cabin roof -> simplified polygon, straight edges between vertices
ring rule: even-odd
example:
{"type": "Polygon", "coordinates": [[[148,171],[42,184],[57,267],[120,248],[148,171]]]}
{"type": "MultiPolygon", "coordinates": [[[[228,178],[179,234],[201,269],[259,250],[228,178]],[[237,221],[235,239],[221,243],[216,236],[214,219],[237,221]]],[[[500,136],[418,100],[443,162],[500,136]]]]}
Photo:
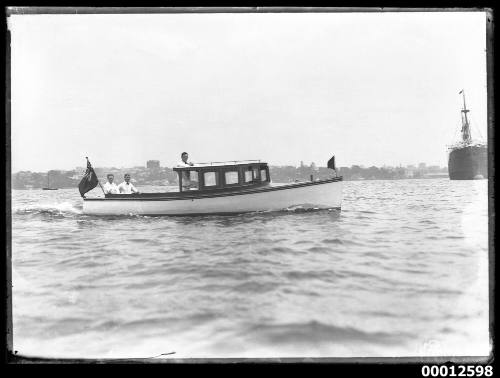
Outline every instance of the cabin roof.
{"type": "Polygon", "coordinates": [[[180,167],[174,167],[173,170],[192,170],[198,168],[223,168],[234,167],[254,165],[267,165],[267,163],[259,160],[245,160],[243,161],[234,161],[214,162],[200,163],[196,163],[192,166],[180,167]]]}

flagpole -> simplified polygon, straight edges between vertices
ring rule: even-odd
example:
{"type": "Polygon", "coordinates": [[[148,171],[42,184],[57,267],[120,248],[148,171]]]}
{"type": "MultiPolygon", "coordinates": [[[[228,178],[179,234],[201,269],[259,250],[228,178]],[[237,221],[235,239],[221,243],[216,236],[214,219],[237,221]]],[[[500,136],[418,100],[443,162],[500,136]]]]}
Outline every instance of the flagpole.
{"type": "MultiPolygon", "coordinates": [[[[102,190],[104,195],[106,195],[105,191],[104,191],[103,187],[100,182],[98,178],[99,187],[100,186],[102,190]]],[[[97,175],[96,176],[97,178],[97,175]]]]}
{"type": "Polygon", "coordinates": [[[106,194],[101,183],[100,182],[97,175],[94,170],[92,166],[91,165],[90,161],[89,161],[88,157],[86,157],[88,164],[91,166],[94,173],[95,174],[99,185],[102,190],[104,195],[106,195],[106,194]]]}

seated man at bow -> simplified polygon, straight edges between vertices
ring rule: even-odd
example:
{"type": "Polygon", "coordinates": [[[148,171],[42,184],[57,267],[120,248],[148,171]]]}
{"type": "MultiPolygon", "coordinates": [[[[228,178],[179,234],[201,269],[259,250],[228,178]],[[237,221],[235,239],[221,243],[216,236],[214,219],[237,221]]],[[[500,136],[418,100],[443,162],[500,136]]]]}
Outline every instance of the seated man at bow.
{"type": "Polygon", "coordinates": [[[139,192],[130,181],[131,176],[130,176],[127,172],[124,176],[124,182],[117,186],[120,194],[126,194],[139,193],[139,192]]]}
{"type": "Polygon", "coordinates": [[[107,176],[108,182],[105,183],[103,187],[105,195],[106,194],[118,194],[119,192],[118,186],[113,182],[114,180],[114,175],[112,174],[108,174],[107,176]]]}

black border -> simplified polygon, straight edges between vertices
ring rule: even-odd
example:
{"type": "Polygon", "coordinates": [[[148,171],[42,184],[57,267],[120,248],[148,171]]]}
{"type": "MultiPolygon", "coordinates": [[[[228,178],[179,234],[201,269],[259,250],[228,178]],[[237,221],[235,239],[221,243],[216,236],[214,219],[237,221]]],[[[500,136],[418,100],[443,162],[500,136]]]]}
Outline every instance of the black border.
{"type": "MultiPolygon", "coordinates": [[[[252,6],[243,8],[239,7],[166,7],[161,9],[144,7],[127,8],[90,6],[93,8],[81,7],[22,7],[4,8],[5,15],[20,14],[82,14],[99,13],[103,14],[118,13],[221,13],[336,12],[426,12],[487,11],[487,24],[486,28],[487,38],[488,149],[489,252],[490,326],[493,348],[490,356],[472,357],[443,357],[367,358],[340,358],[256,359],[173,359],[166,360],[150,359],[48,359],[33,357],[17,356],[12,349],[11,264],[11,190],[10,129],[11,125],[10,104],[10,33],[7,29],[6,17],[2,18],[5,30],[6,56],[5,81],[6,85],[5,130],[5,165],[2,166],[6,173],[5,200],[6,207],[5,228],[6,248],[5,261],[6,265],[5,294],[6,312],[6,343],[5,362],[12,364],[51,364],[55,362],[61,364],[85,363],[102,364],[172,363],[193,364],[256,364],[280,365],[284,362],[294,365],[298,363],[307,366],[329,364],[335,363],[335,371],[342,367],[351,373],[369,364],[370,374],[395,367],[400,371],[410,372],[411,376],[421,376],[420,367],[425,364],[463,365],[468,364],[490,364],[494,362],[495,348],[495,326],[494,322],[495,306],[494,296],[495,292],[495,217],[494,198],[495,188],[494,133],[495,109],[494,52],[496,32],[493,18],[494,12],[492,3],[477,3],[458,7],[456,3],[444,2],[440,4],[416,4],[407,3],[407,8],[396,5],[385,7],[377,4],[367,7],[323,7],[319,9],[310,7],[272,7],[252,6]]],[[[169,6],[176,6],[175,2],[170,2],[169,6]]]]}

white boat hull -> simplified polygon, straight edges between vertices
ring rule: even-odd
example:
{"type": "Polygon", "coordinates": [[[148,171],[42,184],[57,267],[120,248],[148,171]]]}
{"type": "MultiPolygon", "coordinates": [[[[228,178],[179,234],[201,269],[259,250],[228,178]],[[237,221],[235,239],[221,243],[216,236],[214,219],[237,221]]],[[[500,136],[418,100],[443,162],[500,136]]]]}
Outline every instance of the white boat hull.
{"type": "Polygon", "coordinates": [[[330,208],[341,209],[343,181],[333,181],[327,180],[323,182],[316,182],[278,186],[270,186],[264,189],[257,190],[240,193],[221,194],[216,196],[209,196],[197,198],[143,198],[136,198],[132,197],[116,199],[112,198],[84,199],[83,211],[85,214],[98,215],[128,215],[132,214],[145,215],[174,215],[238,213],[261,211],[277,211],[297,207],[330,208]]]}

